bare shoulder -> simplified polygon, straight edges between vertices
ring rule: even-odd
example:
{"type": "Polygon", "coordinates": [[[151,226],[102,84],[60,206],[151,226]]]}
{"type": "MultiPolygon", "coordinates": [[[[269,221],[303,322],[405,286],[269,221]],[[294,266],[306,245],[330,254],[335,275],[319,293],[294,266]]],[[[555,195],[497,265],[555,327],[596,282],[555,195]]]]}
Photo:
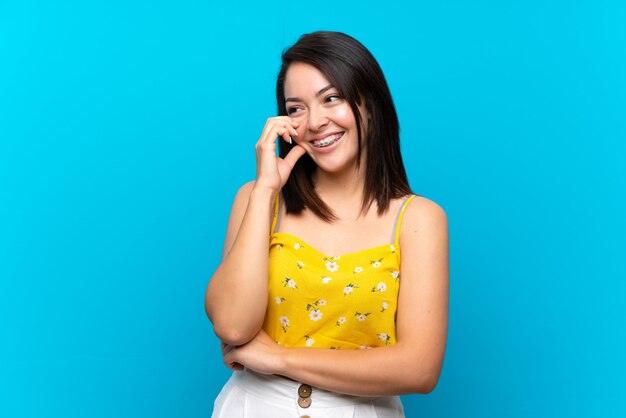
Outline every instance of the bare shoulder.
{"type": "Polygon", "coordinates": [[[442,207],[430,199],[420,196],[416,196],[408,205],[405,210],[400,231],[400,243],[403,253],[413,258],[433,251],[438,252],[445,252],[448,244],[448,225],[447,216],[442,207]]]}
{"type": "Polygon", "coordinates": [[[230,250],[240,227],[247,208],[248,202],[255,183],[253,180],[242,185],[237,192],[232,205],[229,218],[226,234],[224,245],[223,256],[225,256],[230,250]]]}
{"type": "Polygon", "coordinates": [[[243,200],[244,202],[248,201],[255,184],[255,180],[244,183],[238,190],[235,199],[235,201],[239,200],[243,200]]]}
{"type": "Polygon", "coordinates": [[[435,228],[436,229],[448,226],[447,225],[447,216],[443,208],[435,202],[422,196],[417,196],[407,205],[404,216],[402,228],[409,231],[422,230],[435,228]]]}
{"type": "Polygon", "coordinates": [[[448,280],[449,275],[448,266],[449,248],[448,225],[447,216],[443,208],[433,201],[417,195],[407,206],[401,227],[400,236],[400,245],[402,250],[401,267],[403,271],[402,276],[406,283],[412,282],[410,278],[420,279],[414,283],[439,283],[443,286],[448,280]]]}
{"type": "Polygon", "coordinates": [[[238,190],[233,203],[231,210],[231,214],[229,224],[234,222],[237,226],[237,230],[242,219],[248,204],[249,199],[255,184],[255,181],[250,181],[243,184],[238,190]]]}

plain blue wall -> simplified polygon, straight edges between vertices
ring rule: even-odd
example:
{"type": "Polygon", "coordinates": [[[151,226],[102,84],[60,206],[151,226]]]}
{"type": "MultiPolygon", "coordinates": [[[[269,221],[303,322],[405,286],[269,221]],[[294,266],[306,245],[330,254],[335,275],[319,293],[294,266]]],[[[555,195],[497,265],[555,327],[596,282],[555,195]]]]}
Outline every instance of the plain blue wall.
{"type": "Polygon", "coordinates": [[[345,31],[368,45],[385,71],[399,112],[404,156],[414,190],[440,203],[449,215],[451,239],[451,295],[449,341],[444,370],[437,389],[431,395],[403,397],[408,417],[626,417],[625,295],[626,291],[626,7],[621,1],[445,1],[398,4],[336,1],[237,3],[194,1],[57,2],[0,0],[0,417],[209,417],[213,399],[230,373],[222,366],[218,343],[203,312],[204,287],[218,263],[230,204],[238,186],[254,177],[254,145],[266,118],[276,113],[273,90],[281,51],[303,33],[321,29],[345,31]]]}

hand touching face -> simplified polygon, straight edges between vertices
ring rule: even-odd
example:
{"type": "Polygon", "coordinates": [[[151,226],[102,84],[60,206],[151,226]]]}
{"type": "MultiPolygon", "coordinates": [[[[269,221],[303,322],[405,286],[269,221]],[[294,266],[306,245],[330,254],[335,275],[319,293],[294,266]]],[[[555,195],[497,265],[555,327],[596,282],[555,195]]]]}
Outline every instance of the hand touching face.
{"type": "Polygon", "coordinates": [[[340,94],[337,88],[331,84],[324,74],[314,67],[306,63],[295,62],[288,68],[285,79],[285,97],[287,113],[292,120],[298,123],[296,141],[311,157],[320,169],[330,173],[338,172],[355,167],[358,153],[358,127],[350,105],[340,94]]]}

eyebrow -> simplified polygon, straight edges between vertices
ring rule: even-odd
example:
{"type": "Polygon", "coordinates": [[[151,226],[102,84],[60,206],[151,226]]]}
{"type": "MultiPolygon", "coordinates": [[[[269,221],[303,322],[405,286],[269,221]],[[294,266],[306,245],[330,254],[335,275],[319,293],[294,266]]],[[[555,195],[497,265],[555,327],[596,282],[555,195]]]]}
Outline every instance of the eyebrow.
{"type": "MultiPolygon", "coordinates": [[[[335,87],[331,84],[329,84],[329,85],[323,88],[316,93],[316,97],[318,97],[324,93],[325,92],[335,87]]],[[[304,101],[300,98],[296,97],[290,97],[285,100],[285,102],[293,101],[298,102],[302,102],[304,101]]]]}

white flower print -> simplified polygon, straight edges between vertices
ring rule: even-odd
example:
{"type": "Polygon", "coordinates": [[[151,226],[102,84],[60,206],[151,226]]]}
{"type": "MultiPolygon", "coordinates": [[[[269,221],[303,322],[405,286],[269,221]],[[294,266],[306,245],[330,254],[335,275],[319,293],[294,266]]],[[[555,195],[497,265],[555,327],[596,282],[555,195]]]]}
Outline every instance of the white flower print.
{"type": "Polygon", "coordinates": [[[361,322],[362,322],[372,313],[366,312],[368,313],[364,313],[356,312],[355,315],[356,316],[358,321],[361,322]]]}
{"type": "Polygon", "coordinates": [[[309,314],[309,318],[313,321],[317,321],[321,319],[323,315],[321,311],[318,309],[313,309],[309,314]]]}
{"type": "Polygon", "coordinates": [[[306,344],[305,342],[306,347],[308,347],[312,346],[315,342],[315,340],[314,339],[307,336],[305,336],[306,340],[306,344]]]}
{"type": "Polygon", "coordinates": [[[305,266],[303,262],[299,260],[297,260],[296,263],[298,268],[301,269],[305,266]]]}
{"type": "Polygon", "coordinates": [[[357,266],[356,268],[355,266],[354,273],[358,273],[357,274],[362,272],[363,270],[364,269],[360,266],[357,266]]]}
{"type": "Polygon", "coordinates": [[[395,253],[396,251],[396,247],[394,245],[390,245],[390,249],[392,253],[395,253]]]}
{"type": "Polygon", "coordinates": [[[280,304],[285,301],[285,298],[281,297],[276,297],[275,300],[276,304],[280,304]]]}
{"type": "Polygon", "coordinates": [[[375,260],[370,261],[370,263],[374,269],[376,269],[380,267],[381,265],[382,258],[375,260]]]}
{"type": "Polygon", "coordinates": [[[339,267],[337,263],[334,261],[326,261],[325,265],[328,271],[332,272],[336,272],[337,271],[339,267]]]}
{"type": "Polygon", "coordinates": [[[359,288],[359,286],[355,284],[349,283],[344,289],[343,291],[344,295],[345,296],[352,293],[354,288],[359,288]]]}
{"type": "Polygon", "coordinates": [[[294,249],[296,250],[300,250],[298,249],[302,248],[301,244],[297,243],[294,244],[294,249]]]}
{"type": "Polygon", "coordinates": [[[382,341],[386,341],[385,342],[387,346],[390,342],[390,337],[388,334],[384,333],[380,333],[376,335],[378,335],[378,339],[382,341]]]}
{"type": "Polygon", "coordinates": [[[317,300],[311,304],[312,303],[307,304],[306,307],[307,312],[315,307],[317,310],[317,307],[324,306],[327,304],[326,300],[322,299],[321,300],[317,300]]]}
{"type": "Polygon", "coordinates": [[[342,324],[346,322],[346,318],[342,316],[341,318],[340,316],[336,322],[336,326],[341,326],[342,324]]]}
{"type": "Polygon", "coordinates": [[[279,320],[282,325],[282,328],[285,333],[287,332],[287,328],[289,327],[289,320],[286,316],[282,316],[279,320]]]}
{"type": "Polygon", "coordinates": [[[361,345],[360,348],[362,350],[369,349],[372,348],[368,345],[361,345]]]}
{"type": "Polygon", "coordinates": [[[383,301],[382,303],[382,307],[381,312],[383,312],[387,309],[388,309],[389,306],[387,302],[383,301]]]}
{"type": "Polygon", "coordinates": [[[281,244],[277,244],[276,246],[278,249],[282,249],[282,245],[281,244]]]}
{"type": "Polygon", "coordinates": [[[296,282],[293,279],[286,277],[283,283],[284,288],[285,287],[288,286],[293,289],[297,288],[296,282]]]}
{"type": "Polygon", "coordinates": [[[380,282],[377,286],[371,288],[371,292],[384,292],[387,288],[386,284],[384,282],[380,282]]]}
{"type": "Polygon", "coordinates": [[[332,279],[332,278],[324,276],[323,278],[322,276],[322,283],[325,284],[329,283],[332,279]]]}
{"type": "Polygon", "coordinates": [[[309,311],[315,307],[316,310],[318,306],[326,306],[326,301],[325,299],[321,299],[319,300],[314,301],[316,302],[306,304],[306,310],[309,311]]]}
{"type": "Polygon", "coordinates": [[[397,281],[399,279],[400,275],[401,274],[397,271],[392,271],[391,274],[392,278],[393,278],[397,281]]]}

